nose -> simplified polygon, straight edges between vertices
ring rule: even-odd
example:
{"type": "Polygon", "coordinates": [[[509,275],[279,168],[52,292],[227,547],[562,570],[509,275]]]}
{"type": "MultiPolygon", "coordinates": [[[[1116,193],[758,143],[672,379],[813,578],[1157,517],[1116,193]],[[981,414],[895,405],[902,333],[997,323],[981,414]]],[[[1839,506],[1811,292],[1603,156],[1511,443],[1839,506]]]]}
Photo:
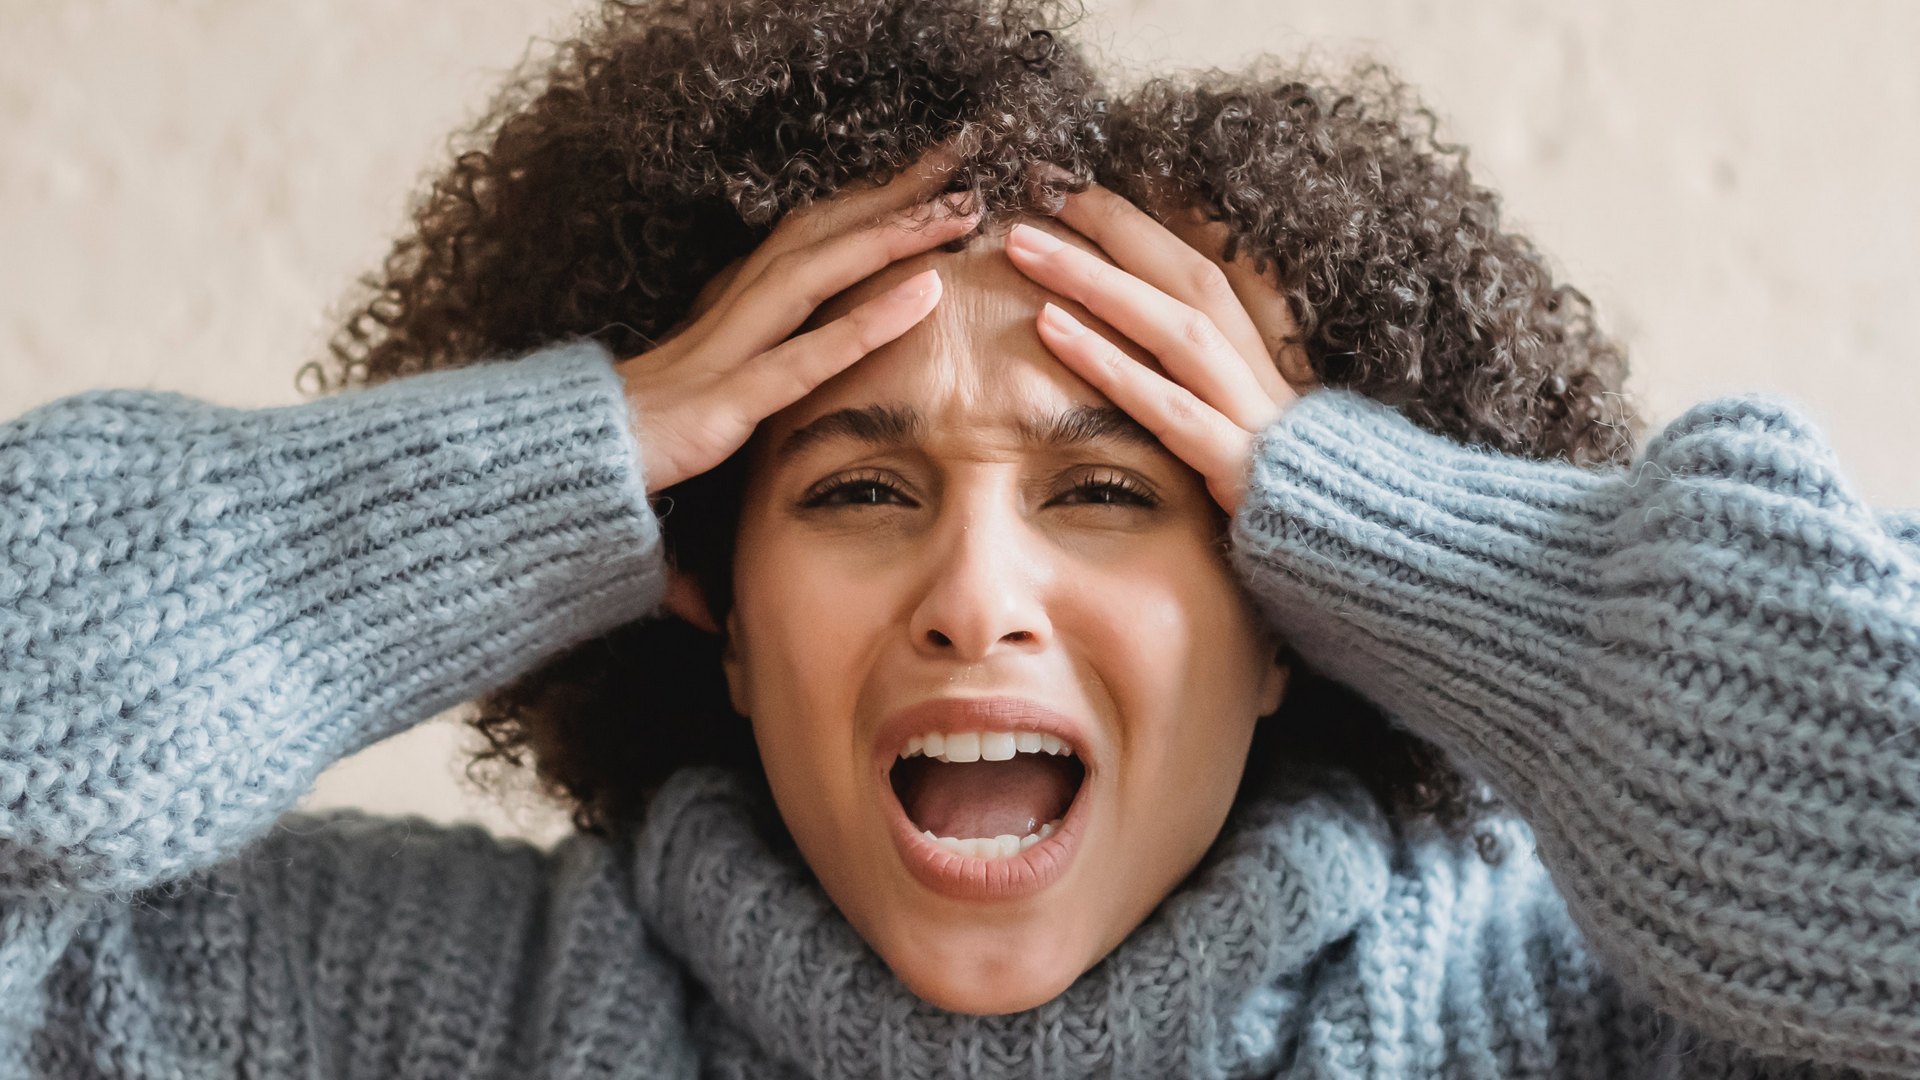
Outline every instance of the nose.
{"type": "Polygon", "coordinates": [[[1000,499],[981,499],[948,508],[952,519],[941,524],[924,553],[930,578],[912,617],[911,632],[917,650],[936,658],[972,662],[984,660],[1002,648],[1029,651],[1045,647],[1052,634],[1043,598],[1054,569],[1049,549],[1003,492],[1000,499]]]}

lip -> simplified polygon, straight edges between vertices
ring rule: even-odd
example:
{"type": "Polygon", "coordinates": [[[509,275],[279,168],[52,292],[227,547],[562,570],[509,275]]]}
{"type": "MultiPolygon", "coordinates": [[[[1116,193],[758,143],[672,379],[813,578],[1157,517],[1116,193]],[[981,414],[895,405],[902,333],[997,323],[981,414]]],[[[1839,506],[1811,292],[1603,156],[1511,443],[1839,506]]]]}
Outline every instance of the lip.
{"type": "Polygon", "coordinates": [[[904,863],[919,882],[931,890],[958,900],[1001,902],[1032,896],[1053,884],[1065,873],[1082,839],[1096,773],[1095,762],[1086,755],[1088,740],[1085,727],[1069,716],[1030,700],[1001,697],[929,699],[893,714],[882,725],[877,742],[876,780],[890,811],[892,833],[904,863]],[[901,747],[915,734],[977,730],[1039,731],[1063,739],[1081,759],[1083,778],[1058,828],[1050,836],[1018,854],[1004,858],[986,859],[960,855],[930,841],[909,817],[890,783],[890,772],[901,747]]]}

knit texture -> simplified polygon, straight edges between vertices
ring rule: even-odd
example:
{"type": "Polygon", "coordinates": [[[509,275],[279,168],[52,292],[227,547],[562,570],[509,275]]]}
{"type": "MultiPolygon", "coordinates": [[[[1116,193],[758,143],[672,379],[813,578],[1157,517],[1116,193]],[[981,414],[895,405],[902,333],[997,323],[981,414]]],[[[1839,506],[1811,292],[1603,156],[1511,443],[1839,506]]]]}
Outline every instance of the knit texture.
{"type": "Polygon", "coordinates": [[[568,645],[657,612],[665,567],[626,402],[605,351],[583,342],[281,409],[236,410],[160,393],[79,394],[0,426],[0,1077],[1757,1077],[1920,1076],[1920,514],[1875,514],[1847,487],[1817,432],[1784,405],[1735,397],[1694,408],[1659,434],[1632,468],[1597,471],[1506,458],[1423,433],[1387,406],[1341,391],[1313,391],[1256,440],[1248,497],[1232,522],[1233,562],[1273,623],[1318,668],[1351,684],[1512,800],[1519,816],[1495,822],[1511,853],[1498,867],[1423,822],[1390,820],[1350,775],[1297,765],[1244,794],[1198,872],[1119,947],[1053,1002],[1009,1017],[951,1015],[912,997],[846,923],[784,837],[758,778],[693,767],[674,775],[631,837],[570,837],[551,851],[416,819],[286,813],[326,764],[530,669],[568,645]]]}

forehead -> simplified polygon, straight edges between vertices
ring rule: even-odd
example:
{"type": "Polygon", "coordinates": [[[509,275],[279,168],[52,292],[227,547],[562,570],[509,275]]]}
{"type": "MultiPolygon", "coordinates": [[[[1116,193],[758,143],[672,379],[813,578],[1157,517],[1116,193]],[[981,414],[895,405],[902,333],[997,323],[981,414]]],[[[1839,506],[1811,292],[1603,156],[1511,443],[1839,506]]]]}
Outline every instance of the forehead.
{"type": "MultiPolygon", "coordinates": [[[[895,262],[821,305],[802,331],[825,324],[926,268],[938,269],[943,293],[933,311],[901,337],[878,348],[762,424],[757,434],[764,453],[778,447],[787,434],[832,411],[881,403],[910,408],[925,414],[932,442],[941,436],[1013,438],[1021,421],[1043,418],[1075,406],[1110,406],[1110,401],[1054,357],[1033,325],[1044,301],[1063,307],[1158,373],[1158,363],[1076,302],[1041,286],[1014,267],[1005,251],[1006,225],[980,232],[962,252],[930,251],[895,262]]],[[[1111,262],[1091,241],[1047,218],[1021,218],[1106,261],[1111,262]]]]}

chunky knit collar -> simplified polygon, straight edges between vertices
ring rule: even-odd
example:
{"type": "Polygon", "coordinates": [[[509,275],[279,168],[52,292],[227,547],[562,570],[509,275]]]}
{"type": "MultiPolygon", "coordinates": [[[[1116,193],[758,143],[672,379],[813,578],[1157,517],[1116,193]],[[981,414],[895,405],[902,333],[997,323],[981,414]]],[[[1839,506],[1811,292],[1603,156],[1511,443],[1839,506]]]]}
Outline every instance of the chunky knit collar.
{"type": "Polygon", "coordinates": [[[1302,999],[1311,961],[1384,903],[1390,876],[1390,829],[1378,806],[1350,776],[1319,770],[1272,780],[1240,800],[1201,867],[1116,949],[1057,998],[1024,1013],[982,1018],[946,1012],[913,997],[841,915],[790,843],[770,842],[766,824],[774,811],[764,786],[724,769],[697,766],[675,774],[656,798],[636,841],[637,900],[650,925],[712,999],[695,1028],[735,1046],[731,1056],[789,1062],[811,1077],[918,1077],[1249,1076],[1270,1073],[1287,1052],[1277,1037],[1302,999]]]}

